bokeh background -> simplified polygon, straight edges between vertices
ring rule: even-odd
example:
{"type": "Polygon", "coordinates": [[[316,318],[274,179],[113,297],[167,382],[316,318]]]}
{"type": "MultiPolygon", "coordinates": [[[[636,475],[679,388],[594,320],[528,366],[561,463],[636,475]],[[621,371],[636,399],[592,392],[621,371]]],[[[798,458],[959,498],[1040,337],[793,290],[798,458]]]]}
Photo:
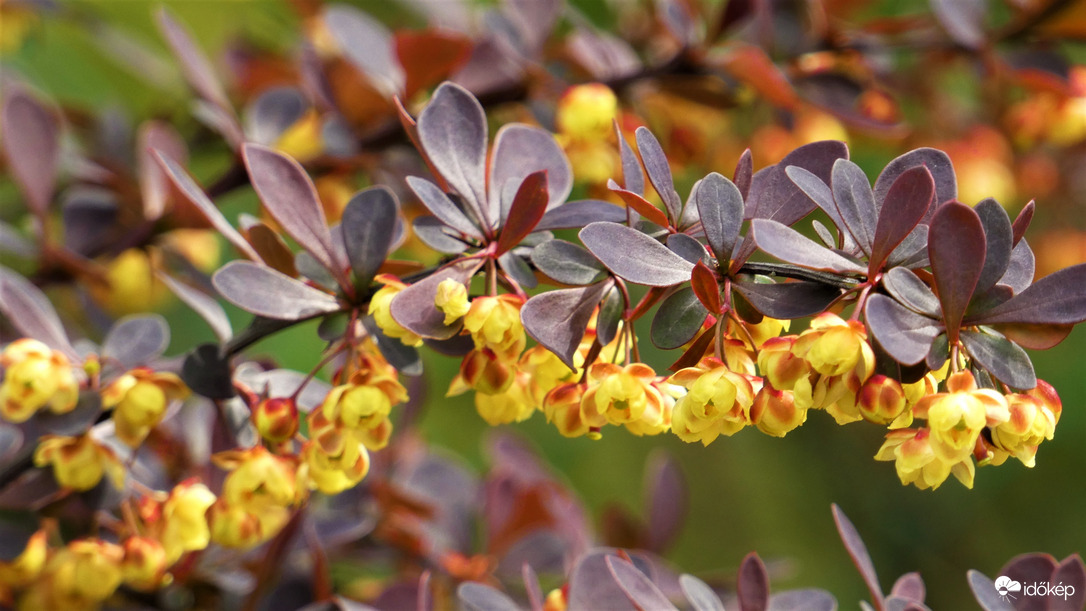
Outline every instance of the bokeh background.
{"type": "MultiPolygon", "coordinates": [[[[706,447],[685,444],[670,435],[641,439],[618,430],[597,441],[562,438],[540,415],[511,429],[529,439],[581,497],[600,525],[615,505],[640,515],[645,459],[653,452],[668,451],[680,461],[690,490],[689,518],[668,558],[684,570],[705,577],[732,575],[745,553],[754,550],[771,563],[774,587],[822,587],[834,593],[845,609],[867,594],[836,535],[829,504],[838,503],[867,541],[885,589],[903,572],[920,571],[927,583],[933,609],[972,608],[964,572],[973,567],[991,576],[1014,555],[1038,550],[1062,558],[1086,547],[1086,330],[1080,326],[1057,348],[1032,354],[1039,376],[1056,386],[1065,407],[1054,440],[1043,445],[1033,470],[1012,461],[999,468],[979,468],[973,491],[952,480],[933,492],[900,485],[892,464],[873,461],[883,430],[861,424],[838,428],[826,414],[813,413],[804,426],[780,440],[749,430],[706,447]]],[[[742,85],[727,106],[674,93],[693,83],[646,83],[620,91],[621,120],[651,125],[671,155],[680,194],[708,170],[729,174],[743,148],[752,147],[758,168],[808,140],[847,139],[854,158],[873,178],[884,163],[916,145],[935,145],[949,150],[959,173],[961,199],[969,203],[994,195],[1013,214],[1031,198],[1037,198],[1037,218],[1027,237],[1038,255],[1039,274],[1086,260],[1086,60],[1082,9],[1056,25],[1073,32],[1054,46],[1069,62],[1065,88],[1056,92],[997,75],[974,59],[946,57],[924,69],[932,55],[913,49],[897,50],[886,58],[899,73],[891,103],[872,93],[867,111],[894,121],[895,129],[866,129],[804,102],[785,113],[742,85]]],[[[137,0],[82,0],[36,4],[4,0],[0,5],[0,82],[26,82],[77,118],[115,114],[130,122],[155,117],[171,121],[185,134],[198,133],[191,116],[191,98],[151,21],[154,3],[137,0]],[[127,65],[110,41],[122,34],[149,51],[140,70],[127,65]]],[[[244,97],[284,76],[282,57],[308,28],[307,3],[270,0],[166,1],[224,73],[235,74],[233,93],[244,97]]],[[[431,356],[427,363],[422,429],[428,441],[483,469],[482,439],[490,429],[475,413],[470,397],[444,398],[444,391],[455,370],[455,362],[431,356]]],[[[254,349],[286,367],[307,371],[323,347],[309,324],[263,342],[254,349]]],[[[622,35],[639,27],[637,12],[652,13],[647,3],[570,0],[580,17],[622,35]]],[[[214,338],[195,314],[166,298],[152,302],[174,325],[172,354],[214,338]]],[[[928,9],[914,2],[828,2],[833,12],[860,24],[928,9]]],[[[354,2],[392,28],[416,25],[428,3],[354,2]]],[[[229,164],[229,153],[221,144],[195,142],[190,167],[205,182],[229,164]]],[[[0,215],[11,224],[20,223],[21,203],[9,176],[0,177],[0,215]]],[[[217,200],[230,215],[259,210],[255,195],[246,187],[217,200]]],[[[525,105],[510,104],[491,111],[492,122],[531,117],[525,105]]],[[[649,352],[647,359],[661,371],[674,356],[649,352]]],[[[992,21],[1002,19],[1005,4],[991,1],[992,21]]],[[[812,63],[830,61],[815,52],[800,59],[812,63]]],[[[594,194],[597,186],[579,184],[580,195],[594,194]]],[[[248,317],[231,309],[236,328],[248,317]]]]}

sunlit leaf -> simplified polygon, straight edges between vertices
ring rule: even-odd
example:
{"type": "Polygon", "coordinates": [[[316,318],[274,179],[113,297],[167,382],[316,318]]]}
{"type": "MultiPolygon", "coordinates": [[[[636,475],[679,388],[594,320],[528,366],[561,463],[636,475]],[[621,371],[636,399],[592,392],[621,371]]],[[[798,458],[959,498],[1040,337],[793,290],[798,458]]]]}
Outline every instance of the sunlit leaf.
{"type": "MultiPolygon", "coordinates": [[[[492,210],[499,205],[497,199],[510,185],[522,185],[528,177],[539,172],[545,172],[545,188],[546,197],[544,209],[549,210],[565,202],[573,187],[573,174],[568,159],[552,134],[543,129],[521,124],[508,124],[499,129],[495,137],[488,184],[492,210]]],[[[506,217],[512,201],[500,201],[502,219],[506,217]]]]}
{"type": "Polygon", "coordinates": [[[1024,350],[1009,340],[990,334],[966,330],[962,330],[961,339],[970,356],[981,366],[999,380],[1011,387],[1019,389],[1030,389],[1036,386],[1037,381],[1031,360],[1024,350]]]}
{"type": "Polygon", "coordinates": [[[867,270],[862,265],[818,244],[791,228],[778,222],[766,219],[754,219],[752,223],[752,234],[758,247],[767,253],[783,261],[811,269],[834,272],[863,274],[867,270]]]}
{"type": "Polygon", "coordinates": [[[62,351],[70,358],[77,358],[77,351],[72,346],[57,313],[44,293],[21,275],[0,265],[0,295],[4,295],[0,302],[0,310],[20,333],[27,337],[39,340],[54,349],[62,351]]]}
{"type": "Polygon", "coordinates": [[[714,172],[709,174],[699,182],[692,194],[693,202],[697,207],[705,234],[711,249],[719,261],[728,262],[738,238],[744,215],[744,206],[743,197],[738,187],[724,176],[714,172]]]}
{"type": "Polygon", "coordinates": [[[865,319],[879,345],[895,360],[906,365],[916,364],[925,358],[935,338],[944,330],[937,320],[912,312],[888,297],[876,294],[869,297],[864,310],[865,319]]]}
{"type": "Polygon", "coordinates": [[[668,160],[659,142],[650,130],[644,127],[639,127],[635,133],[638,150],[650,181],[663,202],[671,220],[678,224],[682,203],[674,187],[673,179],[668,160]]]}
{"type": "Polygon", "coordinates": [[[343,56],[362,72],[373,86],[388,98],[402,94],[405,86],[405,75],[396,57],[392,36],[387,28],[364,12],[353,7],[342,4],[333,4],[324,8],[323,19],[325,25],[343,56]]]}
{"type": "Polygon", "coordinates": [[[688,574],[684,574],[679,576],[679,583],[684,595],[690,603],[695,611],[725,611],[725,607],[717,594],[707,584],[696,577],[688,574]]]}
{"type": "Polygon", "coordinates": [[[472,94],[459,85],[445,82],[436,90],[430,102],[418,117],[417,126],[419,141],[423,151],[435,169],[466,201],[467,206],[475,211],[484,222],[493,226],[498,220],[496,210],[490,211],[486,196],[486,176],[485,172],[488,134],[483,108],[472,94]]]}
{"type": "Polygon", "coordinates": [[[575,368],[573,356],[578,347],[593,313],[611,284],[610,282],[601,282],[589,286],[567,289],[553,290],[534,296],[525,303],[521,310],[521,317],[526,333],[556,355],[571,369],[575,368]]]}
{"type": "Polygon", "coordinates": [[[680,257],[652,238],[634,229],[614,223],[598,222],[589,225],[580,231],[579,237],[588,249],[609,269],[617,275],[634,283],[652,286],[669,286],[689,280],[693,264],[680,257]]]}
{"type": "Polygon", "coordinates": [[[662,227],[666,227],[670,224],[666,214],[643,197],[637,193],[619,188],[613,181],[609,181],[608,188],[622,199],[623,203],[648,220],[662,227]]]}
{"type": "Polygon", "coordinates": [[[632,564],[615,556],[608,556],[605,561],[613,577],[622,591],[630,601],[640,609],[649,609],[663,611],[673,610],[678,611],[675,607],[652,581],[632,564]]]}
{"type": "Polygon", "coordinates": [[[578,245],[562,240],[555,239],[543,243],[533,249],[531,255],[532,261],[540,271],[556,281],[564,284],[577,285],[590,284],[599,280],[605,272],[605,268],[589,251],[578,245]]]}
{"type": "Polygon", "coordinates": [[[249,312],[270,318],[285,320],[299,320],[325,313],[341,310],[341,306],[333,296],[280,273],[269,267],[246,261],[231,261],[213,275],[212,282],[221,295],[232,303],[249,312]]]}

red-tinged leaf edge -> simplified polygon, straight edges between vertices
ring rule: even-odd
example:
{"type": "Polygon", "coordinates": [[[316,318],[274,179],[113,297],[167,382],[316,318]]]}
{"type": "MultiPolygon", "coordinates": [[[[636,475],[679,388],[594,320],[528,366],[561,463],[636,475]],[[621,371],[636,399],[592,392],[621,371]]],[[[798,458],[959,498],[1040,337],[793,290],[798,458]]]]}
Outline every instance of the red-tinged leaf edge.
{"type": "Polygon", "coordinates": [[[658,611],[678,611],[657,586],[643,573],[631,563],[616,556],[608,556],[604,559],[613,578],[627,598],[639,609],[658,611]]]}
{"type": "Polygon", "coordinates": [[[436,90],[430,101],[419,115],[416,126],[420,146],[436,173],[465,200],[466,205],[474,211],[486,227],[493,227],[497,221],[497,210],[490,210],[486,195],[486,175],[485,171],[488,135],[485,113],[477,99],[462,86],[449,82],[444,82],[436,90]]]}
{"type": "Polygon", "coordinates": [[[928,253],[932,268],[936,290],[942,308],[944,324],[951,344],[956,343],[965,313],[978,282],[984,265],[986,242],[983,226],[977,213],[970,207],[957,202],[951,202],[940,207],[933,217],[929,230],[928,253]]]}
{"type": "Polygon", "coordinates": [[[519,187],[504,225],[501,230],[496,247],[496,254],[500,256],[514,247],[535,228],[545,213],[548,203],[547,170],[540,170],[527,176],[519,187]]]}
{"type": "Polygon", "coordinates": [[[626,205],[651,222],[662,227],[669,227],[669,221],[666,214],[637,193],[620,188],[613,181],[609,181],[608,188],[619,196],[626,205]]]}
{"type": "Polygon", "coordinates": [[[571,369],[576,369],[573,358],[595,309],[614,282],[607,280],[589,286],[548,291],[532,297],[521,307],[521,320],[528,335],[557,356],[571,369]]]}
{"type": "Polygon", "coordinates": [[[753,175],[753,163],[751,150],[747,147],[744,151],[737,162],[733,175],[732,181],[739,190],[745,202],[749,196],[753,175]]]}
{"type": "Polygon", "coordinates": [[[684,368],[696,366],[706,353],[715,340],[715,328],[711,328],[704,331],[693,341],[688,349],[674,362],[668,368],[669,371],[676,372],[684,368]]]}
{"type": "Polygon", "coordinates": [[[836,504],[832,504],[832,511],[835,523],[841,539],[847,551],[860,573],[866,585],[877,608],[882,608],[884,597],[872,562],[867,548],[855,527],[840,508],[836,504]]]}
{"type": "Polygon", "coordinates": [[[1021,241],[1033,218],[1036,206],[1035,200],[1030,200],[1022,209],[1012,223],[1013,237],[1013,246],[1017,247],[1018,243],[1021,241]]]}
{"type": "Polygon", "coordinates": [[[722,312],[721,289],[715,274],[703,261],[699,261],[692,270],[691,285],[696,296],[711,314],[717,316],[722,312]]]}
{"type": "Polygon", "coordinates": [[[769,596],[769,578],[764,564],[760,558],[755,552],[751,552],[743,560],[740,566],[737,578],[737,594],[741,611],[764,611],[768,608],[769,596]]]}
{"type": "Polygon", "coordinates": [[[905,171],[895,180],[887,192],[880,212],[872,241],[868,275],[872,276],[880,270],[893,251],[925,217],[932,204],[935,193],[934,180],[927,168],[920,166],[905,171]]]}
{"type": "Polygon", "coordinates": [[[1049,349],[1059,344],[1070,334],[1075,326],[1070,324],[1062,325],[1049,325],[1021,323],[993,324],[994,329],[1002,334],[1008,339],[1022,347],[1033,350],[1044,350],[1049,349]]]}
{"type": "Polygon", "coordinates": [[[538,578],[534,570],[526,561],[522,566],[521,574],[529,604],[530,611],[544,611],[544,600],[538,578]]]}
{"type": "Polygon", "coordinates": [[[619,148],[623,179],[623,187],[628,191],[643,196],[645,192],[645,177],[637,157],[626,140],[618,123],[617,119],[613,119],[613,125],[615,130],[619,148]]]}

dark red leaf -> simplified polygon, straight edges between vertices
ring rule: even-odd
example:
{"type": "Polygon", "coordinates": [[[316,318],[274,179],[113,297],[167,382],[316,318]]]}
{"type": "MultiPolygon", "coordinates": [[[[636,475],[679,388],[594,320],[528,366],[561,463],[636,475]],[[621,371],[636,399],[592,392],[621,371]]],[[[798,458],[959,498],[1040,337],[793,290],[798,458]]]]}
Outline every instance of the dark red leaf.
{"type": "Polygon", "coordinates": [[[547,171],[541,170],[527,176],[520,185],[505,223],[501,230],[497,245],[496,254],[500,255],[510,250],[515,246],[526,236],[532,232],[545,213],[548,202],[547,171]]]}
{"type": "Polygon", "coordinates": [[[564,204],[548,211],[536,227],[536,231],[562,229],[581,228],[593,222],[604,221],[617,223],[626,221],[626,211],[623,207],[601,200],[575,200],[564,204]]]}
{"type": "Polygon", "coordinates": [[[928,240],[928,253],[932,268],[936,290],[942,308],[943,318],[950,342],[956,343],[964,314],[972,297],[984,265],[986,244],[984,230],[979,217],[972,208],[957,202],[951,202],[941,206],[932,219],[928,240]]]}
{"type": "Polygon", "coordinates": [[[811,269],[834,272],[863,274],[866,270],[862,265],[820,245],[787,226],[775,221],[760,218],[752,220],[752,234],[758,247],[767,253],[783,261],[811,269]]]}
{"type": "Polygon", "coordinates": [[[736,44],[730,46],[729,51],[718,60],[719,65],[737,79],[749,85],[761,96],[774,105],[787,110],[795,109],[799,102],[799,98],[785,75],[773,62],[762,48],[748,44],[736,44]]]}
{"type": "Polygon", "coordinates": [[[737,594],[741,611],[764,611],[768,608],[769,594],[769,578],[764,564],[755,552],[751,552],[743,560],[740,566],[737,578],[737,594]]]}
{"type": "Polygon", "coordinates": [[[202,396],[212,399],[228,399],[235,395],[232,379],[230,362],[228,357],[224,357],[218,344],[212,343],[200,344],[187,355],[182,365],[180,376],[186,385],[194,392],[202,396]]]}
{"type": "Polygon", "coordinates": [[[705,355],[709,347],[713,344],[715,337],[715,327],[704,331],[691,343],[689,348],[674,362],[667,369],[674,372],[687,367],[692,367],[697,365],[705,355]]]}
{"type": "Polygon", "coordinates": [[[1086,568],[1080,555],[1077,553],[1064,559],[1053,573],[1049,580],[1051,584],[1064,585],[1064,592],[1071,592],[1072,588],[1074,593],[1064,596],[1057,596],[1053,591],[1048,598],[1048,608],[1053,611],[1071,611],[1078,609],[1086,608],[1086,568]]]}
{"type": "Polygon", "coordinates": [[[650,181],[664,203],[669,219],[677,225],[679,221],[682,203],[674,187],[671,170],[666,156],[659,142],[650,130],[644,127],[640,127],[634,132],[639,152],[650,181]]]}
{"type": "Polygon", "coordinates": [[[711,173],[699,182],[692,195],[693,202],[697,208],[707,240],[721,266],[726,266],[729,261],[740,231],[744,216],[744,208],[743,197],[738,187],[725,177],[717,173],[711,173]]]}
{"type": "Polygon", "coordinates": [[[1075,327],[1071,324],[1063,325],[1017,324],[998,324],[993,327],[1010,340],[1022,347],[1035,350],[1043,350],[1051,348],[1063,341],[1075,327]]]}
{"type": "Polygon", "coordinates": [[[1012,225],[1013,235],[1013,243],[1016,248],[1023,237],[1031,222],[1034,214],[1036,205],[1034,200],[1030,200],[1019,213],[1012,225]]]}
{"type": "Polygon", "coordinates": [[[753,0],[729,0],[720,14],[714,28],[713,33],[710,37],[710,40],[715,40],[720,36],[728,32],[728,30],[745,21],[755,13],[755,8],[758,3],[753,0]]]}
{"type": "Polygon", "coordinates": [[[579,237],[588,249],[609,269],[618,276],[635,283],[650,286],[671,286],[689,280],[693,265],[644,233],[616,223],[598,222],[589,225],[580,231],[579,237]]]}
{"type": "Polygon", "coordinates": [[[447,339],[458,333],[463,325],[458,322],[448,326],[444,324],[445,314],[435,306],[434,302],[438,287],[443,280],[452,279],[467,285],[474,274],[482,265],[480,258],[456,261],[439,269],[429,276],[403,290],[394,297],[390,305],[392,317],[403,327],[422,337],[436,339],[447,339]]]}
{"type": "Polygon", "coordinates": [[[364,12],[353,7],[341,4],[326,6],[323,13],[324,24],[344,57],[364,74],[366,78],[374,87],[388,98],[404,93],[406,78],[396,56],[392,35],[387,28],[364,12]]]}
{"type": "MultiPolygon", "coordinates": [[[[777,319],[791,319],[811,316],[822,311],[841,295],[841,290],[823,283],[811,282],[783,282],[771,284],[748,282],[733,282],[732,286],[738,293],[742,297],[760,313],[777,319]]],[[[736,312],[742,313],[739,300],[735,300],[736,312]]]]}
{"type": "Polygon", "coordinates": [[[704,582],[696,577],[688,574],[684,574],[679,576],[679,584],[682,591],[687,600],[691,603],[694,611],[725,611],[725,607],[719,597],[713,589],[704,582]]]}
{"type": "Polygon", "coordinates": [[[243,159],[248,170],[252,184],[265,208],[283,229],[289,235],[324,266],[335,273],[342,267],[334,250],[325,215],[314,184],[300,164],[292,158],[267,147],[250,143],[243,146],[243,159]]]}
{"type": "Polygon", "coordinates": [[[741,193],[744,201],[747,200],[750,190],[753,174],[753,168],[752,153],[748,147],[741,156],[737,163],[732,180],[741,193]]]}
{"type": "Polygon", "coordinates": [[[626,140],[616,119],[613,121],[617,139],[618,140],[623,176],[623,185],[626,190],[642,196],[645,194],[645,179],[641,165],[633,151],[626,140]]]}
{"type": "Polygon", "coordinates": [[[669,221],[666,214],[641,196],[636,193],[619,188],[613,181],[609,181],[608,188],[619,196],[625,204],[649,221],[655,224],[665,228],[669,226],[669,221]]]}
{"type": "Polygon", "coordinates": [[[471,53],[471,40],[464,35],[454,31],[434,28],[425,30],[399,30],[394,33],[394,45],[397,58],[405,73],[404,97],[410,99],[422,89],[429,87],[438,81],[447,77],[466,62],[471,53]]]}
{"type": "Polygon", "coordinates": [[[494,143],[488,185],[491,210],[500,206],[502,220],[506,218],[515,193],[529,176],[538,172],[544,172],[546,193],[545,209],[550,210],[562,204],[569,195],[573,184],[572,169],[565,154],[551,133],[539,128],[521,124],[507,124],[498,130],[494,143]]]}
{"type": "Polygon", "coordinates": [[[865,544],[852,523],[837,505],[833,503],[832,508],[835,523],[841,539],[845,547],[864,580],[868,588],[876,607],[882,608],[884,599],[873,564],[865,544]]]}
{"type": "Polygon", "coordinates": [[[1086,320],[1086,264],[1079,264],[1059,271],[1044,277],[1017,295],[986,312],[981,313],[967,321],[972,324],[1015,323],[1050,324],[1076,324],[1086,320]]]}
{"type": "Polygon", "coordinates": [[[655,346],[667,350],[678,348],[692,339],[702,327],[707,316],[708,312],[690,287],[683,287],[664,300],[654,316],[650,330],[650,339],[655,346]]]}
{"type": "Polygon", "coordinates": [[[876,205],[880,212],[887,193],[891,186],[902,173],[917,166],[924,166],[930,171],[934,180],[936,196],[934,204],[922,223],[927,225],[939,206],[957,197],[957,189],[956,176],[950,158],[945,152],[931,148],[919,148],[899,156],[886,165],[875,182],[874,193],[876,205]]]}
{"type": "Polygon", "coordinates": [[[924,166],[907,170],[898,177],[887,191],[879,216],[871,247],[871,257],[869,263],[869,276],[873,276],[880,269],[894,250],[927,214],[935,193],[935,185],[930,172],[924,166]]]}
{"type": "Polygon", "coordinates": [[[996,200],[987,198],[976,205],[974,209],[978,215],[984,228],[986,239],[986,252],[984,266],[977,284],[976,293],[981,293],[986,291],[998,282],[1005,275],[1011,260],[1013,244],[1013,231],[1010,219],[1003,207],[996,200]]]}
{"type": "Polygon", "coordinates": [[[632,564],[615,556],[607,556],[605,562],[613,578],[626,596],[637,608],[646,610],[679,611],[649,578],[632,564]]]}
{"type": "Polygon", "coordinates": [[[244,229],[245,239],[259,255],[259,259],[269,266],[288,276],[297,277],[298,273],[294,263],[295,255],[290,249],[283,238],[265,223],[258,221],[244,229]]]}
{"type": "Polygon", "coordinates": [[[247,261],[231,261],[212,275],[212,282],[221,295],[232,303],[249,312],[265,317],[282,320],[299,320],[342,309],[335,297],[263,265],[247,261]]]}
{"type": "Polygon", "coordinates": [[[38,217],[44,216],[54,196],[60,152],[60,130],[57,118],[53,112],[24,91],[16,89],[5,99],[3,107],[3,119],[4,131],[2,143],[11,173],[26,199],[27,206],[38,217]]]}
{"type": "Polygon", "coordinates": [[[487,225],[494,226],[498,220],[497,215],[489,215],[486,193],[486,176],[485,172],[488,134],[484,110],[475,97],[460,85],[446,82],[437,89],[429,103],[419,116],[417,123],[417,133],[422,150],[436,171],[465,201],[487,225]]]}
{"type": "Polygon", "coordinates": [[[607,281],[583,287],[555,290],[538,294],[527,301],[521,309],[521,317],[526,333],[557,356],[571,369],[575,368],[573,357],[584,335],[589,321],[595,309],[612,283],[607,281]]]}
{"type": "Polygon", "coordinates": [[[691,277],[691,285],[695,294],[708,311],[715,316],[719,315],[722,309],[721,290],[715,274],[704,262],[699,261],[693,269],[691,277]]]}

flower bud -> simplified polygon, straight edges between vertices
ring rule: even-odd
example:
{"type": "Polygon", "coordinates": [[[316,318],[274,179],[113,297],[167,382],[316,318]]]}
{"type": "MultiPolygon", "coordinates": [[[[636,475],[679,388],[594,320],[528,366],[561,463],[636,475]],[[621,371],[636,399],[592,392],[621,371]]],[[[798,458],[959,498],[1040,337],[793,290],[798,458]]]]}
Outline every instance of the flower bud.
{"type": "Polygon", "coordinates": [[[124,557],[121,565],[124,583],[137,590],[144,591],[153,591],[163,584],[167,579],[166,571],[168,567],[166,553],[160,542],[152,538],[140,536],[132,536],[125,540],[122,546],[124,553],[124,557]]]}
{"type": "Polygon", "coordinates": [[[514,363],[499,357],[497,353],[487,348],[473,350],[466,355],[462,361],[458,378],[453,383],[447,396],[452,396],[470,388],[484,394],[499,394],[508,389],[513,382],[516,368],[514,363]]]}
{"type": "Polygon", "coordinates": [[[464,316],[470,310],[470,303],[468,299],[467,288],[462,282],[448,278],[439,283],[435,296],[435,306],[445,314],[444,324],[449,325],[464,316]]]}
{"type": "Polygon", "coordinates": [[[280,443],[293,437],[299,428],[298,411],[295,399],[287,397],[288,398],[270,398],[262,400],[253,408],[251,418],[254,425],[261,437],[272,443],[280,443]]]}
{"type": "Polygon", "coordinates": [[[617,97],[609,87],[600,83],[590,83],[569,87],[557,102],[556,121],[559,132],[564,136],[580,140],[596,140],[609,137],[613,129],[612,122],[616,116],[618,108],[617,97]]]}
{"type": "Polygon", "coordinates": [[[464,326],[472,335],[476,348],[490,348],[500,359],[507,360],[517,359],[525,347],[526,337],[520,317],[520,310],[524,300],[514,295],[504,294],[497,296],[488,296],[478,297],[471,301],[470,309],[464,316],[464,326]]]}
{"type": "Polygon", "coordinates": [[[474,401],[478,414],[491,426],[523,421],[530,417],[534,411],[534,406],[528,394],[527,387],[530,375],[519,371],[514,377],[513,383],[501,393],[488,394],[481,392],[475,393],[474,401]]]}
{"type": "Polygon", "coordinates": [[[905,392],[901,384],[895,380],[880,374],[872,377],[861,387],[858,399],[858,404],[860,415],[869,422],[885,425],[894,421],[906,408],[906,399],[905,392]]]}
{"type": "Polygon", "coordinates": [[[777,437],[783,437],[789,432],[800,426],[807,420],[807,410],[796,407],[793,392],[777,390],[768,384],[764,384],[755,397],[750,409],[750,419],[763,433],[777,437]]]}
{"type": "Polygon", "coordinates": [[[548,421],[554,424],[562,436],[569,437],[579,437],[588,433],[590,426],[583,419],[581,413],[581,400],[587,385],[575,383],[566,383],[555,387],[546,395],[543,401],[543,409],[548,421]]]}

